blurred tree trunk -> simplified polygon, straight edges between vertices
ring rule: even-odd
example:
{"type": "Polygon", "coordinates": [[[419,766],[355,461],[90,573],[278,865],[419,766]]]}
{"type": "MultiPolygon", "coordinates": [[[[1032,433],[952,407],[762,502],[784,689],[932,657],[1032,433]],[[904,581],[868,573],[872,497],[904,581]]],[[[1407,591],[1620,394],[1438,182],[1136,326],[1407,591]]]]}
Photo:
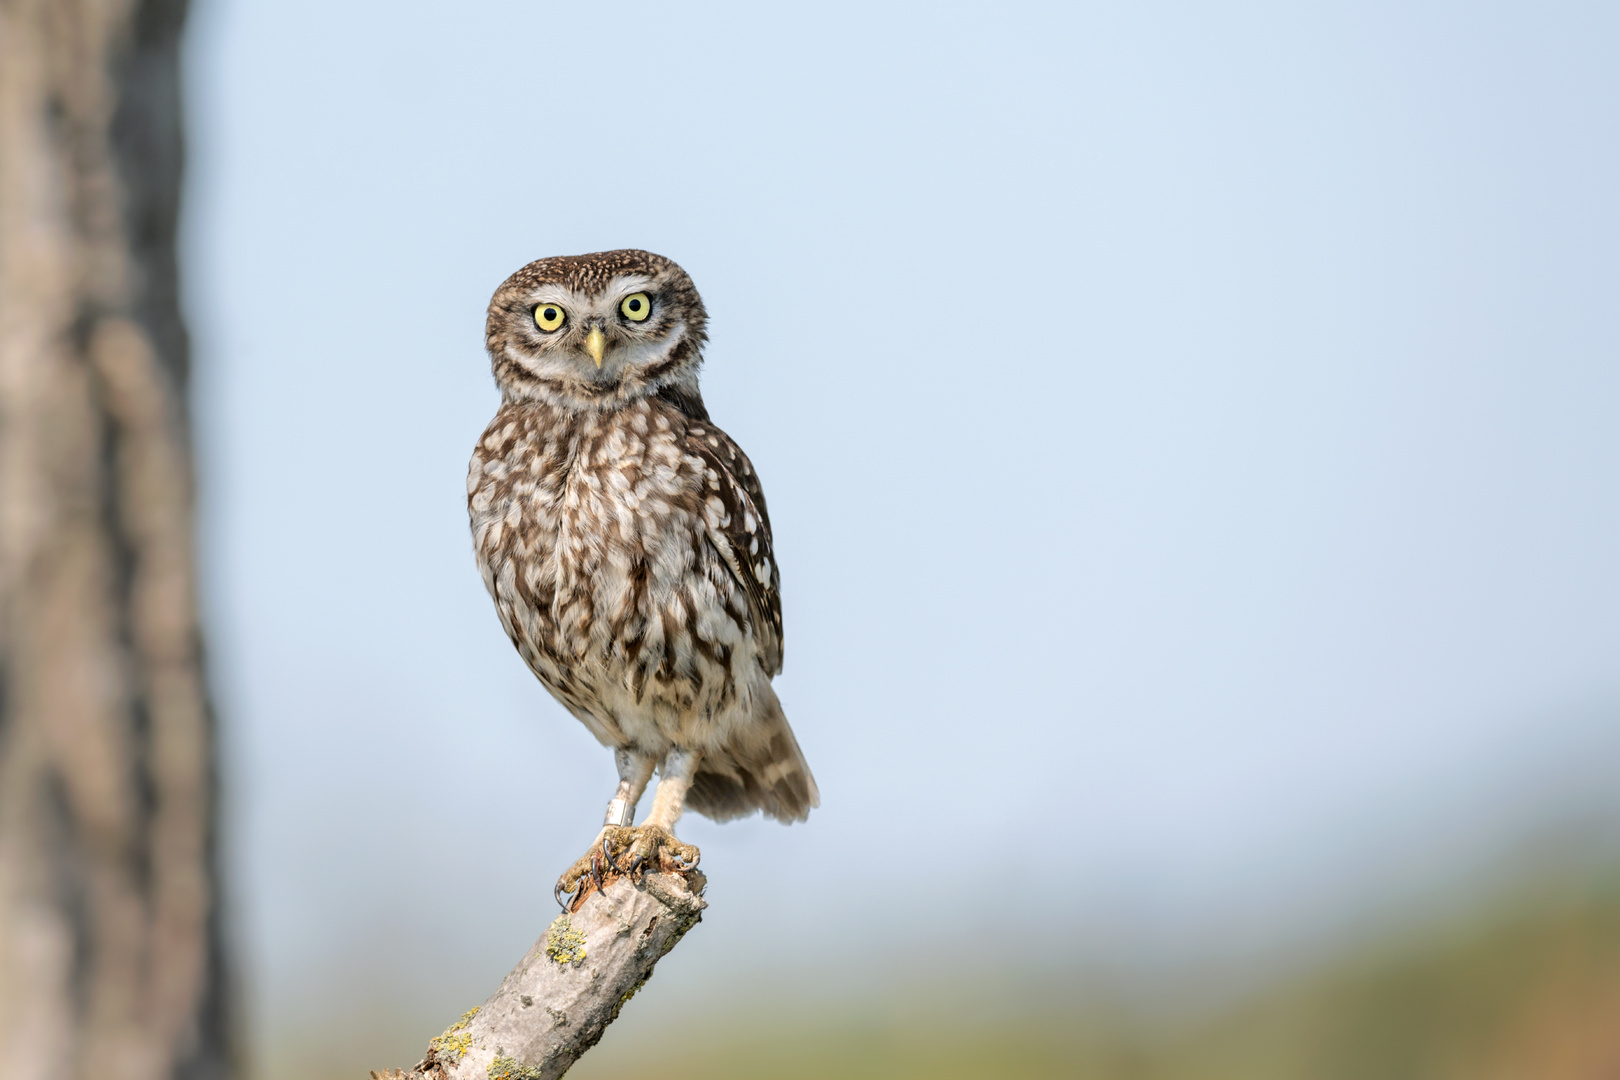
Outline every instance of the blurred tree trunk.
{"type": "Polygon", "coordinates": [[[211,714],[202,672],[194,592],[191,466],[185,396],[189,347],[178,304],[175,241],[182,157],[179,47],[185,0],[0,0],[0,1071],[9,1080],[208,1078],[226,1076],[228,1035],[214,847],[215,788],[211,714]]]}

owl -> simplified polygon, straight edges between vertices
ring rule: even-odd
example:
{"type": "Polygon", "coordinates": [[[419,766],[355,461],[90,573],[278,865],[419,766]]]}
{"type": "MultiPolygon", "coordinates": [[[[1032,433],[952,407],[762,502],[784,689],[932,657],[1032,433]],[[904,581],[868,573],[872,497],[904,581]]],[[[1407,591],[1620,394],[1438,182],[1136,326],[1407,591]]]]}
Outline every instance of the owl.
{"type": "Polygon", "coordinates": [[[761,481],[741,448],[709,419],[697,381],[706,337],[706,310],[689,276],[669,259],[637,249],[532,261],[501,284],[487,309],[486,342],[502,403],[474,449],[468,477],[468,508],[477,563],[506,633],[536,678],[603,744],[613,749],[619,780],[598,838],[557,882],[556,897],[569,911],[608,873],[695,867],[698,850],[675,839],[672,828],[686,807],[721,822],[757,811],[783,822],[802,821],[819,802],[818,789],[771,683],[784,660],[779,578],[761,481]],[[660,775],[648,814],[632,828],[634,811],[655,771],[660,775]]]}

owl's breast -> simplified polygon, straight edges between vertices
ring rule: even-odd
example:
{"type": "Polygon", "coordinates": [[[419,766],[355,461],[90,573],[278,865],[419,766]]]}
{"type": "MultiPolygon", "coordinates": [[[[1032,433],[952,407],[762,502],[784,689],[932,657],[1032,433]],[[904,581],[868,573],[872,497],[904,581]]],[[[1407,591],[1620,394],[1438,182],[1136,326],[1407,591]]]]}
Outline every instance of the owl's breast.
{"type": "Polygon", "coordinates": [[[469,475],[469,511],[479,566],[505,628],[532,671],[589,726],[620,725],[639,713],[714,714],[734,695],[733,662],[748,636],[747,601],[705,542],[705,464],[685,451],[680,417],[643,401],[608,414],[558,414],[539,406],[503,406],[476,448],[469,475]]]}

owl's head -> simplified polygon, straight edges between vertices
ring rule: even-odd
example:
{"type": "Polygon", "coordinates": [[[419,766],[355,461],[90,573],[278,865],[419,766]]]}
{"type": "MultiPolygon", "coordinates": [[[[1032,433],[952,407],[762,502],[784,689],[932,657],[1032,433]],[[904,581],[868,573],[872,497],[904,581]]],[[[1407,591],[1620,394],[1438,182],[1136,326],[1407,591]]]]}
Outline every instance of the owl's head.
{"type": "Polygon", "coordinates": [[[505,401],[533,399],[569,409],[609,408],[674,386],[696,395],[697,373],[706,336],[706,312],[689,276],[671,260],[648,252],[629,249],[574,256],[539,259],[514,273],[496,291],[488,308],[486,339],[495,377],[505,401]]]}

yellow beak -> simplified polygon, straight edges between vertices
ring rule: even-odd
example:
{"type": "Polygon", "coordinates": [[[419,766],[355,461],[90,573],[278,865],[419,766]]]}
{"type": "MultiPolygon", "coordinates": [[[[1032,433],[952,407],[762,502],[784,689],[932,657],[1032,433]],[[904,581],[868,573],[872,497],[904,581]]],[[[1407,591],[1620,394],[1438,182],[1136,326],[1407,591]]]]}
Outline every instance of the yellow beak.
{"type": "Polygon", "coordinates": [[[585,348],[595,363],[598,369],[601,367],[605,345],[605,336],[600,328],[593,328],[589,333],[585,341],[585,348]]]}

